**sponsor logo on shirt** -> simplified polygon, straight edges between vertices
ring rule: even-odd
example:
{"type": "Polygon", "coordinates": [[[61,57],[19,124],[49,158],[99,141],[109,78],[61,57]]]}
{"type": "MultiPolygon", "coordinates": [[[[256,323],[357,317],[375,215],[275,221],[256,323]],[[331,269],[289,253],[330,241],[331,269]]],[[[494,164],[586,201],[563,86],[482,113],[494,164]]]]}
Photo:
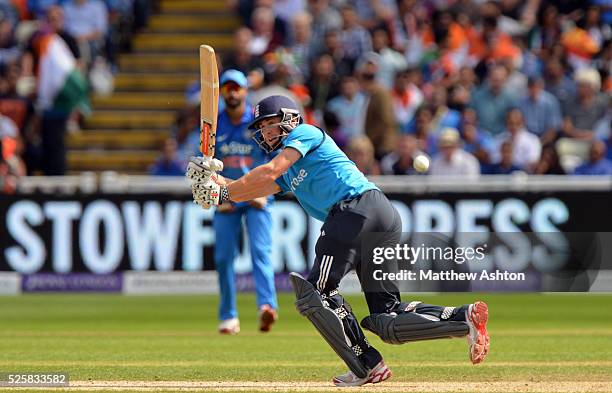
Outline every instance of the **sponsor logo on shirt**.
{"type": "Polygon", "coordinates": [[[296,191],[297,188],[304,180],[307,177],[308,173],[305,169],[301,169],[295,177],[291,179],[290,186],[290,187],[292,191],[296,191]]]}
{"type": "Polygon", "coordinates": [[[249,144],[244,144],[233,141],[228,144],[224,144],[219,148],[220,152],[224,155],[250,155],[253,150],[254,146],[249,144]]]}

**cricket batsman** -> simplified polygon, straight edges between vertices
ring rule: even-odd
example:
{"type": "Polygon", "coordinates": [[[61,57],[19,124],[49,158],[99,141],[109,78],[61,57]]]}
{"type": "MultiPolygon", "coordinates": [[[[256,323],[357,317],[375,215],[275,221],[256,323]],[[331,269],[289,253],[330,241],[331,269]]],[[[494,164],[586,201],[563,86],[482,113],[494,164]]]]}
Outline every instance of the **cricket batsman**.
{"type": "MultiPolygon", "coordinates": [[[[218,331],[222,334],[238,334],[240,327],[236,304],[236,293],[234,269],[234,261],[238,253],[243,218],[247,228],[255,285],[257,306],[259,310],[259,331],[268,332],[277,318],[277,302],[274,281],[274,272],[270,261],[272,220],[268,205],[273,198],[264,196],[237,202],[227,201],[218,207],[214,215],[213,224],[216,235],[214,258],[220,286],[219,325],[218,331]]],[[[247,127],[253,119],[252,109],[246,102],[248,84],[246,76],[238,70],[230,69],[223,73],[220,80],[220,92],[227,107],[218,115],[216,145],[216,157],[222,161],[223,169],[220,175],[228,179],[237,179],[249,172],[253,168],[267,162],[267,156],[255,143],[247,127]]],[[[193,160],[200,162],[205,157],[198,157],[193,160]]]]}
{"type": "MultiPolygon", "coordinates": [[[[204,208],[234,202],[239,202],[282,192],[292,192],[309,215],[324,222],[316,247],[316,260],[307,280],[292,272],[291,277],[296,296],[296,307],[313,325],[349,368],[349,372],[332,378],[335,386],[359,386],[364,384],[381,382],[391,377],[391,371],[385,364],[379,351],[370,345],[349,305],[338,292],[339,281],[353,268],[359,273],[363,271],[361,264],[372,263],[360,257],[362,243],[371,233],[382,233],[381,244],[390,245],[399,242],[401,233],[401,219],[394,207],[382,192],[361,173],[325,132],[315,126],[304,124],[296,103],[283,96],[270,96],[259,102],[254,109],[254,118],[250,126],[254,131],[254,139],[265,152],[280,151],[271,161],[256,168],[233,182],[216,175],[209,164],[189,163],[187,177],[191,181],[194,201],[204,208]]],[[[487,331],[488,307],[483,301],[457,307],[447,307],[424,304],[418,301],[402,302],[398,290],[381,285],[379,291],[364,292],[370,313],[361,322],[362,327],[376,334],[386,343],[399,344],[421,340],[467,336],[470,360],[475,364],[482,362],[489,352],[490,341],[487,331]]]]}

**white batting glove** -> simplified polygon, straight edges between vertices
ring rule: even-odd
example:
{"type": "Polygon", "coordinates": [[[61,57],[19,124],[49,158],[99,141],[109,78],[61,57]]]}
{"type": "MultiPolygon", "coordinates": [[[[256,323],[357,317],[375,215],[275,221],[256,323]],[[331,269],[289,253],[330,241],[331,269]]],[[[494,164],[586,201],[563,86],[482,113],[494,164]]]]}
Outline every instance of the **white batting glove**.
{"type": "Polygon", "coordinates": [[[229,199],[226,187],[220,186],[210,179],[207,183],[196,183],[192,184],[192,194],[195,203],[205,209],[209,209],[210,207],[220,205],[224,201],[229,199]]]}
{"type": "Polygon", "coordinates": [[[191,158],[187,168],[186,175],[187,178],[192,184],[197,183],[206,183],[212,178],[216,178],[216,172],[223,170],[223,163],[219,160],[205,156],[200,156],[191,158]]]}

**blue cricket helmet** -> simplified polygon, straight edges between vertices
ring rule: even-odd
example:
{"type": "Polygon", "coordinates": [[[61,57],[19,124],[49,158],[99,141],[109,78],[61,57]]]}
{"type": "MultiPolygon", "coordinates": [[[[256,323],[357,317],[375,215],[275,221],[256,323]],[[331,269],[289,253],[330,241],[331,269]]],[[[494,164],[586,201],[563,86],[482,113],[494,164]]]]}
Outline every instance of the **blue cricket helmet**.
{"type": "Polygon", "coordinates": [[[297,104],[291,99],[285,96],[279,95],[273,95],[262,100],[253,108],[254,116],[253,121],[249,124],[248,128],[254,131],[253,138],[263,150],[269,153],[279,148],[283,139],[287,136],[289,132],[299,124],[303,123],[297,104]],[[280,122],[269,126],[279,126],[282,132],[277,141],[273,146],[268,145],[263,136],[263,129],[257,128],[257,124],[262,120],[267,118],[276,117],[280,117],[280,122]]]}

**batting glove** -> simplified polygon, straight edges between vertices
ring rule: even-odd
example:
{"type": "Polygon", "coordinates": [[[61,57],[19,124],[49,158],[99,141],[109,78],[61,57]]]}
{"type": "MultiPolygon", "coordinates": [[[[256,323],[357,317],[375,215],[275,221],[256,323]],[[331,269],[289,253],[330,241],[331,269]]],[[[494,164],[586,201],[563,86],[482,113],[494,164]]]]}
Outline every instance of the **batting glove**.
{"type": "Polygon", "coordinates": [[[216,172],[223,170],[223,163],[219,160],[205,156],[200,156],[191,158],[187,168],[186,175],[187,178],[192,184],[197,183],[206,183],[212,178],[216,178],[216,172]]]}
{"type": "Polygon", "coordinates": [[[209,209],[210,207],[219,205],[225,201],[229,200],[229,194],[225,186],[220,186],[212,180],[209,179],[207,183],[196,183],[192,184],[192,194],[195,203],[205,209],[209,209]]]}

